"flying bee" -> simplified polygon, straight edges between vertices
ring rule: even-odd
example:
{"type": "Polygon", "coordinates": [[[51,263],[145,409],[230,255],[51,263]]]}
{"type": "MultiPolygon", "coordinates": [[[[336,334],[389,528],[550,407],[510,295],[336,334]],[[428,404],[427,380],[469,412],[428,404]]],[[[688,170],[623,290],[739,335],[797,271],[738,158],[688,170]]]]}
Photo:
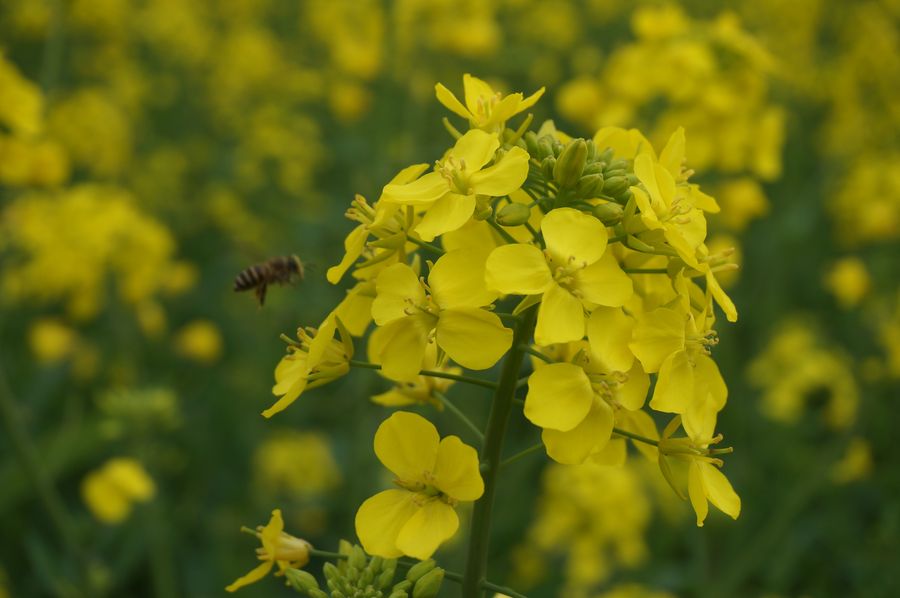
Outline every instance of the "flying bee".
{"type": "Polygon", "coordinates": [[[302,281],[304,277],[304,264],[297,255],[275,257],[263,262],[249,267],[238,274],[234,282],[234,291],[239,292],[254,289],[259,305],[263,306],[268,285],[289,283],[297,280],[302,281]]]}

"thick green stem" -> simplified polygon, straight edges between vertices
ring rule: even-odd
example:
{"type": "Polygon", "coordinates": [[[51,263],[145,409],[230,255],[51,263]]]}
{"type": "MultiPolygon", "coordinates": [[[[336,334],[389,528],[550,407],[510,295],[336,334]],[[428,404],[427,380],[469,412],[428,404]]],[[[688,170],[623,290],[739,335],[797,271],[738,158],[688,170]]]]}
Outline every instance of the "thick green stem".
{"type": "Polygon", "coordinates": [[[474,508],[469,540],[467,564],[462,584],[462,595],[468,598],[478,598],[482,596],[486,581],[488,551],[490,538],[492,509],[497,487],[502,447],[509,415],[512,408],[520,370],[526,354],[523,347],[531,341],[537,310],[532,306],[516,324],[512,346],[503,363],[500,381],[494,395],[485,436],[485,442],[482,457],[482,469],[484,480],[484,493],[476,503],[474,508]]]}

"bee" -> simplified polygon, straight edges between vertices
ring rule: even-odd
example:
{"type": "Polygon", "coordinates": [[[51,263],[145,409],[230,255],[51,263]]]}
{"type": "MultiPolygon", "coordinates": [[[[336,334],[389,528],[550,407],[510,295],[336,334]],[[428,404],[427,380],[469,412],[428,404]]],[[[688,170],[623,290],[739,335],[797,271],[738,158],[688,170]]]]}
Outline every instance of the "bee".
{"type": "Polygon", "coordinates": [[[297,280],[302,281],[304,277],[304,264],[297,255],[274,257],[264,262],[248,267],[237,275],[234,282],[234,291],[239,292],[254,289],[260,308],[264,303],[268,285],[289,283],[297,280]]]}

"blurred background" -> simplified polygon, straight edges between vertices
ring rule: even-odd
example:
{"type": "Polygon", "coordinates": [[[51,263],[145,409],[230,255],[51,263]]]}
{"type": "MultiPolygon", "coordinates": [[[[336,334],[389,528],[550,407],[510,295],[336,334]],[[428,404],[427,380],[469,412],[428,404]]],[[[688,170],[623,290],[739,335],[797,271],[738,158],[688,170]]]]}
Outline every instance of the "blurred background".
{"type": "MultiPolygon", "coordinates": [[[[355,192],[376,200],[383,184],[408,163],[434,161],[450,143],[432,87],[441,81],[459,95],[467,71],[507,91],[548,90],[534,110],[537,123],[552,118],[561,130],[588,138],[602,125],[639,126],[659,147],[678,125],[686,127],[688,164],[724,209],[711,224],[711,248],[735,247],[741,268],[726,281],[742,315],[737,325],[721,325],[716,357],[731,391],[719,428],[735,451],[724,468],[744,503],[736,523],[716,512],[702,529],[649,462],[637,455],[621,468],[553,466],[539,453],[516,463],[501,482],[489,577],[534,597],[900,596],[900,446],[897,435],[900,365],[900,5],[897,0],[737,0],[733,2],[589,0],[321,0],[1,0],[0,5],[0,540],[0,597],[83,596],[86,579],[94,596],[222,596],[224,586],[253,566],[256,541],[238,529],[266,522],[273,507],[283,508],[287,529],[328,551],[353,534],[353,516],[360,502],[388,482],[372,451],[371,436],[388,412],[368,399],[390,386],[373,372],[360,371],[308,394],[270,421],[257,414],[272,403],[273,369],[285,348],[278,334],[319,323],[346,290],[324,281],[325,269],[340,260],[351,223],[342,217],[355,192]],[[297,286],[271,289],[265,308],[230,289],[235,274],[253,263],[294,252],[309,264],[307,279],[297,286]]],[[[486,415],[485,396],[454,386],[449,393],[480,422],[486,415]]],[[[509,453],[537,442],[538,430],[514,418],[509,453]]],[[[269,579],[239,592],[245,597],[294,595],[277,580],[269,579]]],[[[449,569],[462,570],[463,531],[437,557],[449,569]]],[[[455,419],[430,411],[442,433],[461,433],[455,419]]]]}

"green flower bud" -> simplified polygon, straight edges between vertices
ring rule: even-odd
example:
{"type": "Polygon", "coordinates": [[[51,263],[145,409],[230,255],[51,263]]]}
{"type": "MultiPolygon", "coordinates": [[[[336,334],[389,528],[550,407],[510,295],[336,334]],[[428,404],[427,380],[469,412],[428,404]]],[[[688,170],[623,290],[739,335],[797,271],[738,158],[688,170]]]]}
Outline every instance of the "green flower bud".
{"type": "Polygon", "coordinates": [[[599,162],[603,162],[608,164],[612,161],[614,154],[613,148],[606,148],[598,155],[597,160],[599,162]]]}
{"type": "Polygon", "coordinates": [[[580,178],[576,187],[576,195],[585,198],[591,198],[596,196],[602,188],[605,180],[601,174],[591,174],[580,178]]]}
{"type": "Polygon", "coordinates": [[[601,162],[588,162],[585,166],[581,176],[585,176],[593,174],[601,174],[605,165],[601,162]]]}
{"type": "Polygon", "coordinates": [[[367,557],[362,548],[357,545],[352,548],[347,560],[350,567],[357,569],[363,569],[367,564],[367,557]]]}
{"type": "Polygon", "coordinates": [[[480,221],[489,219],[493,213],[493,209],[486,196],[477,196],[475,209],[473,216],[475,219],[480,221]]]}
{"type": "Polygon", "coordinates": [[[333,590],[331,594],[331,598],[348,598],[347,594],[339,590],[333,590]]]}
{"type": "Polygon", "coordinates": [[[609,169],[616,170],[629,170],[629,162],[621,159],[617,159],[612,161],[609,165],[609,169]]]}
{"type": "Polygon", "coordinates": [[[432,559],[427,559],[429,560],[422,561],[411,567],[406,576],[406,580],[414,583],[421,577],[435,568],[436,562],[432,559]]]}
{"type": "Polygon", "coordinates": [[[326,562],[323,566],[323,573],[327,581],[331,584],[332,582],[337,583],[338,580],[341,579],[341,571],[334,564],[330,562],[326,562]]]}
{"type": "Polygon", "coordinates": [[[440,590],[444,576],[444,570],[440,568],[435,568],[424,575],[416,582],[413,589],[412,598],[435,598],[440,590]]]}
{"type": "Polygon", "coordinates": [[[502,226],[509,227],[522,225],[529,220],[531,213],[530,208],[526,205],[518,203],[509,203],[502,208],[498,213],[496,219],[497,223],[502,226]]]}
{"type": "Polygon", "coordinates": [[[394,585],[392,589],[393,593],[394,592],[400,591],[407,592],[413,587],[413,582],[408,580],[403,580],[394,585]]]}
{"type": "Polygon", "coordinates": [[[541,165],[541,170],[544,177],[548,180],[552,180],[555,167],[556,163],[556,158],[552,156],[548,156],[542,160],[541,165]]]}
{"type": "Polygon", "coordinates": [[[616,176],[605,180],[602,189],[604,193],[610,196],[615,197],[628,190],[629,185],[627,179],[623,176],[616,176]]]}
{"type": "Polygon", "coordinates": [[[538,157],[540,154],[540,150],[536,134],[532,130],[525,133],[523,138],[525,142],[527,150],[532,157],[538,157]]]}
{"type": "Polygon", "coordinates": [[[309,594],[312,589],[320,590],[320,586],[314,576],[308,572],[303,570],[292,568],[287,568],[284,573],[288,584],[293,588],[299,591],[309,594]]]}
{"type": "Polygon", "coordinates": [[[328,594],[323,591],[319,589],[312,589],[306,592],[310,598],[329,598],[328,594]]]}
{"type": "Polygon", "coordinates": [[[408,598],[408,594],[406,591],[400,590],[395,590],[390,594],[388,598],[408,598]]]}
{"type": "Polygon", "coordinates": [[[620,204],[613,202],[607,202],[596,205],[592,212],[594,216],[604,222],[604,224],[613,224],[621,220],[623,215],[624,209],[620,204]]]}
{"type": "Polygon", "coordinates": [[[377,580],[377,586],[381,589],[387,588],[392,584],[397,565],[396,559],[388,559],[383,561],[382,565],[382,569],[377,580]]]}
{"type": "Polygon", "coordinates": [[[584,139],[576,139],[569,143],[565,148],[556,163],[553,172],[553,177],[560,186],[564,188],[569,188],[574,187],[581,176],[586,163],[587,153],[587,146],[584,139]]]}
{"type": "Polygon", "coordinates": [[[536,157],[541,160],[554,155],[553,150],[552,142],[552,138],[548,136],[543,136],[538,141],[538,153],[536,157]]]}
{"type": "Polygon", "coordinates": [[[608,169],[603,172],[605,178],[608,179],[618,177],[626,177],[628,173],[625,169],[620,169],[608,169]]]}
{"type": "Polygon", "coordinates": [[[586,141],[587,147],[587,162],[593,162],[596,156],[596,147],[592,139],[586,141]]]}

